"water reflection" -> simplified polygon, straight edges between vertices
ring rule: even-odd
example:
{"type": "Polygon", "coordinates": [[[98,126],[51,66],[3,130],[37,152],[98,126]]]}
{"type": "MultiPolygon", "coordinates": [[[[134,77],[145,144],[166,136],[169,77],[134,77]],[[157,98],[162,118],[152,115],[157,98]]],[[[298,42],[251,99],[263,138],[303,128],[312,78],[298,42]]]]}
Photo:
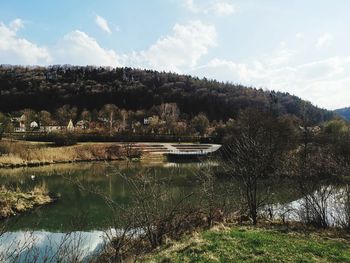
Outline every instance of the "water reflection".
{"type": "MultiPolygon", "coordinates": [[[[9,227],[10,231],[25,230],[45,230],[55,232],[65,232],[77,230],[75,221],[79,220],[79,229],[84,231],[101,230],[111,227],[110,222],[113,215],[105,201],[97,195],[87,191],[81,191],[72,181],[77,180],[84,185],[94,187],[120,205],[127,206],[131,203],[129,186],[120,175],[120,173],[127,177],[143,176],[150,174],[154,175],[161,179],[168,178],[167,191],[174,196],[183,196],[192,192],[200,191],[197,170],[209,165],[217,167],[216,163],[204,163],[152,164],[120,162],[104,163],[95,163],[63,164],[40,167],[11,169],[0,169],[0,185],[7,185],[15,188],[19,186],[22,190],[31,189],[35,186],[44,184],[50,191],[59,195],[59,200],[54,204],[37,208],[32,211],[9,220],[9,227]]],[[[259,187],[269,192],[274,192],[274,202],[287,203],[302,197],[296,190],[292,181],[285,179],[268,179],[260,182],[259,187]]],[[[230,198],[234,201],[240,199],[240,182],[233,181],[229,178],[219,178],[215,183],[216,191],[221,192],[225,189],[230,189],[230,198]]]]}
{"type": "MultiPolygon", "coordinates": [[[[34,257],[61,257],[68,251],[70,256],[75,256],[82,260],[86,260],[100,251],[106,241],[105,229],[111,229],[112,217],[115,216],[102,198],[90,192],[80,190],[72,181],[77,180],[84,185],[93,186],[117,203],[126,206],[131,205],[130,189],[120,173],[127,177],[142,176],[152,174],[160,178],[168,178],[170,183],[165,186],[168,193],[174,196],[180,196],[191,192],[200,191],[197,170],[209,166],[218,167],[218,163],[177,163],[151,164],[123,162],[114,162],[110,163],[94,163],[64,164],[41,167],[9,169],[0,169],[0,185],[17,186],[25,190],[35,186],[45,184],[48,190],[60,195],[58,202],[48,206],[40,207],[20,216],[7,220],[9,232],[0,236],[0,262],[4,262],[5,257],[17,257],[21,262],[25,262],[34,257]],[[79,250],[76,248],[79,242],[79,250]]],[[[261,192],[273,193],[273,204],[265,208],[278,217],[287,220],[302,220],[305,215],[302,211],[305,206],[305,197],[296,189],[294,180],[278,178],[259,180],[259,188],[264,190],[261,192]]],[[[346,214],[341,214],[349,203],[350,197],[346,200],[345,189],[335,187],[324,205],[327,209],[327,220],[333,225],[342,220],[346,220],[346,214]]],[[[227,178],[218,178],[215,182],[215,191],[221,192],[225,189],[230,189],[230,200],[240,200],[240,182],[227,178]]],[[[309,194],[316,200],[318,196],[317,191],[312,190],[309,194]]],[[[314,183],[310,181],[311,189],[316,187],[314,183]]],[[[194,199],[193,205],[199,201],[194,199]]],[[[116,229],[121,226],[113,225],[116,229]]]]}
{"type": "Polygon", "coordinates": [[[346,227],[350,226],[350,195],[349,186],[338,186],[328,185],[326,186],[320,186],[317,190],[291,202],[283,204],[279,203],[274,204],[265,208],[266,212],[271,214],[271,208],[274,213],[274,217],[277,219],[281,219],[287,221],[298,221],[308,223],[314,223],[321,224],[321,226],[342,227],[346,227]]]}
{"type": "Polygon", "coordinates": [[[140,163],[120,162],[114,162],[110,163],[94,163],[64,164],[41,167],[10,169],[0,169],[0,185],[5,185],[14,188],[19,187],[24,190],[29,190],[38,185],[45,185],[52,192],[60,196],[57,202],[51,205],[40,207],[18,217],[9,219],[9,227],[11,231],[20,230],[30,230],[71,231],[76,229],[75,221],[80,220],[80,229],[88,231],[105,229],[110,226],[111,218],[112,214],[110,209],[103,199],[97,195],[87,191],[81,191],[78,186],[71,182],[77,180],[85,186],[97,189],[109,198],[121,205],[126,206],[130,204],[130,190],[128,185],[120,174],[129,177],[151,174],[155,174],[158,178],[170,178],[171,182],[167,190],[171,193],[186,193],[192,191],[196,186],[194,175],[194,171],[198,164],[185,164],[173,167],[164,167],[165,164],[157,165],[140,163]]]}
{"type": "Polygon", "coordinates": [[[0,262],[8,263],[17,262],[21,263],[30,262],[87,262],[92,258],[101,252],[106,243],[106,237],[105,232],[100,231],[84,232],[58,233],[54,233],[42,231],[21,231],[19,232],[9,232],[0,236],[0,262]]]}

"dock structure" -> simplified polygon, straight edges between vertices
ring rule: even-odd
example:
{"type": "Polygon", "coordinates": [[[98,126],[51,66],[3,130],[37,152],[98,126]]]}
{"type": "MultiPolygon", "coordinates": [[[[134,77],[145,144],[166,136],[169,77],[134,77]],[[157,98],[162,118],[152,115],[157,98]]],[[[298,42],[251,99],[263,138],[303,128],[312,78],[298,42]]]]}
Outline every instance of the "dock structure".
{"type": "Polygon", "coordinates": [[[134,150],[141,152],[144,158],[151,159],[155,158],[159,159],[161,155],[162,156],[172,160],[177,160],[196,159],[210,155],[220,149],[221,145],[217,144],[210,144],[188,143],[144,143],[134,143],[129,146],[134,150]]]}
{"type": "Polygon", "coordinates": [[[217,151],[221,146],[222,145],[212,144],[180,144],[176,145],[170,145],[174,148],[166,154],[169,159],[196,159],[198,158],[207,156],[217,151]]]}

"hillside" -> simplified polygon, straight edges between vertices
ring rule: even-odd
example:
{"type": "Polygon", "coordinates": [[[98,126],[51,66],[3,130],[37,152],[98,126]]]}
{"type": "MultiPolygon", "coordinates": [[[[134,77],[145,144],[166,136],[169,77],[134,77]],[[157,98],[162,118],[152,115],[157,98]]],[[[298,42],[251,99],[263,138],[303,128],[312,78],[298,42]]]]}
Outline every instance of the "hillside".
{"type": "Polygon", "coordinates": [[[341,116],[343,118],[348,121],[350,121],[350,107],[346,107],[348,108],[344,108],[335,110],[335,112],[341,116]]]}
{"type": "Polygon", "coordinates": [[[151,109],[153,105],[170,102],[176,102],[182,114],[192,117],[201,112],[205,113],[210,120],[225,120],[236,117],[241,109],[249,107],[274,109],[281,114],[292,114],[302,117],[305,108],[314,122],[318,123],[333,117],[333,113],[316,107],[310,103],[287,93],[273,92],[205,79],[200,79],[185,75],[127,68],[116,68],[61,66],[39,67],[24,67],[1,65],[0,70],[0,85],[1,89],[0,104],[0,111],[7,112],[22,110],[26,108],[37,110],[46,110],[53,112],[63,105],[67,104],[77,107],[80,111],[85,108],[89,110],[99,109],[104,105],[110,103],[127,110],[151,109]]]}

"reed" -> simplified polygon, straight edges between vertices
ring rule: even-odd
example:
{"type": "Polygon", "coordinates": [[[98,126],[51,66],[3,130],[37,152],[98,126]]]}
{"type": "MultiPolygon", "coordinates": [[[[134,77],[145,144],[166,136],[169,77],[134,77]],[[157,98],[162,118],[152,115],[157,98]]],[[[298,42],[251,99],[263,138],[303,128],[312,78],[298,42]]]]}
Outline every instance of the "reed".
{"type": "Polygon", "coordinates": [[[87,144],[80,144],[71,146],[57,147],[53,145],[45,143],[35,143],[19,141],[0,141],[0,167],[34,166],[47,164],[84,161],[109,160],[114,160],[123,159],[124,154],[120,146],[111,143],[87,144]]]}
{"type": "Polygon", "coordinates": [[[37,206],[48,204],[55,200],[49,195],[49,192],[45,184],[41,184],[43,185],[35,186],[31,191],[24,191],[18,187],[14,189],[8,188],[3,185],[0,189],[0,219],[2,219],[20,214],[27,211],[32,209],[37,206]]]}

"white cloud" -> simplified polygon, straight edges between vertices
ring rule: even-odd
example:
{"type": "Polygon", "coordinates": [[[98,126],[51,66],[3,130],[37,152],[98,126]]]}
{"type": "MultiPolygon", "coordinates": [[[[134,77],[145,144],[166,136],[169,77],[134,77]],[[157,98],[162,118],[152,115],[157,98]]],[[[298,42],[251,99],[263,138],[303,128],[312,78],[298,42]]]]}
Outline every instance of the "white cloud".
{"type": "Polygon", "coordinates": [[[236,11],[236,9],[234,5],[230,3],[226,2],[217,2],[213,4],[212,9],[216,14],[225,16],[226,15],[230,15],[235,13],[236,11]]]}
{"type": "Polygon", "coordinates": [[[16,19],[12,21],[9,25],[9,26],[12,30],[16,32],[22,28],[24,27],[24,23],[23,22],[20,18],[16,18],[16,19]]]}
{"type": "Polygon", "coordinates": [[[207,54],[209,48],[216,45],[216,30],[214,26],[204,24],[200,21],[193,21],[185,25],[176,24],[173,28],[173,34],[160,39],[147,50],[139,52],[134,52],[134,53],[124,57],[125,64],[132,64],[136,66],[140,66],[162,70],[180,72],[184,69],[196,66],[200,58],[206,54],[207,54]]]}
{"type": "Polygon", "coordinates": [[[17,64],[33,64],[46,65],[50,63],[82,65],[122,66],[121,65],[149,68],[168,71],[181,72],[196,66],[201,58],[208,53],[209,48],[216,46],[216,30],[214,26],[205,24],[198,20],[190,22],[186,24],[176,24],[174,25],[172,34],[159,39],[147,49],[140,51],[127,54],[118,54],[115,50],[103,48],[96,40],[84,32],[77,30],[71,32],[67,34],[54,45],[49,48],[42,48],[24,39],[18,38],[16,30],[19,30],[23,25],[22,20],[16,20],[11,23],[11,27],[0,23],[0,58],[2,63],[17,64]]]}
{"type": "Polygon", "coordinates": [[[278,64],[274,65],[267,60],[260,60],[249,63],[236,63],[232,61],[215,58],[205,65],[192,70],[192,74],[214,78],[223,81],[230,81],[250,86],[259,87],[288,92],[309,100],[318,105],[330,109],[335,109],[348,105],[350,100],[350,92],[348,92],[348,88],[350,81],[350,57],[334,57],[326,59],[293,66],[287,66],[278,64]]]}
{"type": "Polygon", "coordinates": [[[332,43],[333,39],[333,35],[329,33],[326,33],[319,37],[318,41],[317,39],[316,47],[318,48],[322,48],[328,46],[332,43]]]}
{"type": "Polygon", "coordinates": [[[14,19],[7,27],[4,23],[0,22],[0,59],[1,63],[16,64],[47,64],[52,60],[48,51],[45,47],[40,47],[24,38],[18,37],[17,32],[23,27],[23,23],[21,19],[14,19]]]}
{"type": "Polygon", "coordinates": [[[55,49],[55,63],[67,64],[82,65],[90,65],[113,66],[118,66],[120,65],[118,56],[114,50],[107,50],[101,47],[95,39],[89,36],[85,33],[79,30],[75,30],[65,35],[63,39],[59,41],[55,49]]]}
{"type": "Polygon", "coordinates": [[[269,66],[280,66],[285,65],[291,62],[292,59],[295,54],[295,51],[285,47],[281,47],[281,49],[280,49],[275,52],[270,56],[266,56],[263,58],[269,66]]]}
{"type": "Polygon", "coordinates": [[[200,12],[200,8],[194,3],[194,0],[184,0],[184,6],[189,10],[194,13],[198,13],[200,12]]]}
{"type": "Polygon", "coordinates": [[[296,32],[296,36],[295,34],[296,39],[300,39],[303,38],[304,34],[300,32],[298,32],[297,34],[296,32]]]}
{"type": "Polygon", "coordinates": [[[215,14],[219,16],[225,16],[234,14],[236,12],[236,8],[232,3],[221,0],[211,0],[209,3],[200,5],[194,2],[194,0],[184,0],[184,6],[190,11],[197,14],[201,13],[204,14],[215,14]]]}
{"type": "Polygon", "coordinates": [[[102,30],[110,35],[112,32],[110,28],[106,19],[98,15],[96,15],[95,20],[96,23],[100,28],[102,30]]]}

